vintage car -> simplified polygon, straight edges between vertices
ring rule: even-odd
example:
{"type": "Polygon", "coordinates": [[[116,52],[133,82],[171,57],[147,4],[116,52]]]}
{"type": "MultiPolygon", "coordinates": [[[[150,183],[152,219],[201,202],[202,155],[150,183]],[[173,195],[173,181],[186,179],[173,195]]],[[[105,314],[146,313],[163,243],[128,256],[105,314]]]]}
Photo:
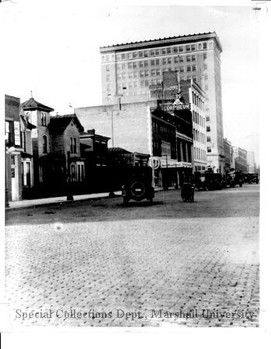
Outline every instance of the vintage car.
{"type": "Polygon", "coordinates": [[[152,179],[153,171],[151,167],[146,166],[144,167],[132,167],[127,171],[127,175],[125,179],[125,183],[123,183],[122,188],[122,192],[123,202],[126,206],[130,200],[141,201],[145,199],[149,200],[152,203],[154,196],[153,177],[152,179]]]}

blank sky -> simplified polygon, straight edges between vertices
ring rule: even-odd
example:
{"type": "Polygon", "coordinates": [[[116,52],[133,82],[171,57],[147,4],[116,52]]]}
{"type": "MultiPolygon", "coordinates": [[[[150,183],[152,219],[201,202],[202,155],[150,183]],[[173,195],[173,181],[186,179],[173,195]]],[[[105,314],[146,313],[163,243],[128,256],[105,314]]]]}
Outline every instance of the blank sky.
{"type": "Polygon", "coordinates": [[[97,105],[101,104],[101,84],[99,47],[106,45],[212,31],[216,31],[222,44],[223,52],[221,56],[222,68],[222,89],[224,124],[224,135],[234,144],[256,152],[258,158],[258,99],[257,94],[259,63],[259,37],[260,13],[253,11],[251,6],[212,7],[202,6],[113,6],[93,7],[87,2],[78,0],[73,2],[17,0],[17,2],[2,3],[0,9],[0,29],[2,34],[1,47],[5,55],[0,58],[5,69],[1,74],[1,80],[5,93],[20,97],[22,102],[30,97],[30,90],[37,100],[52,107],[60,113],[70,112],[69,103],[74,107],[97,105]]]}

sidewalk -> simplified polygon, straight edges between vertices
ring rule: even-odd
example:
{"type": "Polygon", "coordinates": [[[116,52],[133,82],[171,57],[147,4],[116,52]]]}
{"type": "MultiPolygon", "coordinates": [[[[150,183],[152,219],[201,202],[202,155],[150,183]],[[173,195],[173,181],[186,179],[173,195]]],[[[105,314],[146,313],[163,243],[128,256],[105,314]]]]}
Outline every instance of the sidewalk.
{"type": "MultiPolygon", "coordinates": [[[[7,210],[12,209],[23,208],[37,206],[50,204],[55,203],[67,202],[67,196],[63,196],[61,197],[54,197],[35,199],[31,200],[27,200],[13,201],[9,202],[9,207],[6,207],[7,210]]],[[[73,195],[73,201],[85,200],[89,199],[102,198],[109,197],[109,192],[105,192],[107,193],[97,193],[78,195],[73,195]]],[[[118,196],[122,194],[119,190],[118,192],[114,192],[115,195],[118,196]]]]}

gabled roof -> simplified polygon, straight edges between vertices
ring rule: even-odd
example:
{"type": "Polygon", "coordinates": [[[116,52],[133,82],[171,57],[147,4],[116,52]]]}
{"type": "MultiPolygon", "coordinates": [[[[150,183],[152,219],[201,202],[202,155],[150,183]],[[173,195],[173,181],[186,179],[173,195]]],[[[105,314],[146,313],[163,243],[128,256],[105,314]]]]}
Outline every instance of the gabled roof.
{"type": "Polygon", "coordinates": [[[123,154],[132,154],[131,152],[127,150],[120,147],[111,147],[113,148],[108,148],[108,152],[112,153],[123,154]]]}
{"type": "Polygon", "coordinates": [[[30,99],[25,102],[24,101],[21,105],[21,108],[26,111],[31,110],[39,110],[43,111],[48,112],[54,111],[55,110],[41,103],[36,101],[34,98],[30,98],[30,99]]]}
{"type": "Polygon", "coordinates": [[[50,118],[50,122],[48,126],[49,127],[51,132],[55,132],[64,131],[71,122],[72,120],[77,127],[80,133],[81,132],[85,131],[79,120],[76,114],[68,114],[66,115],[61,115],[53,116],[50,118]]]}

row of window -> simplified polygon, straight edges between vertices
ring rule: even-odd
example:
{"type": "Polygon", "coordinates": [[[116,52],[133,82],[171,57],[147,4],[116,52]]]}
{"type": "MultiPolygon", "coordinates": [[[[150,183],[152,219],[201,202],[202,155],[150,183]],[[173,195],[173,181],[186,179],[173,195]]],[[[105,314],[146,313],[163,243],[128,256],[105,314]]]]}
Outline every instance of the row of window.
{"type": "Polygon", "coordinates": [[[196,94],[192,91],[192,100],[193,104],[197,106],[202,110],[203,110],[204,104],[202,99],[196,94]]]}
{"type": "MultiPolygon", "coordinates": [[[[124,72],[120,74],[117,74],[117,80],[121,80],[132,79],[142,78],[150,76],[161,76],[162,72],[171,71],[173,70],[170,68],[168,69],[161,69],[143,70],[131,72],[127,74],[124,72]]],[[[180,73],[185,73],[185,71],[187,72],[196,71],[197,69],[195,65],[191,65],[193,66],[187,66],[185,67],[183,66],[179,68],[180,73]]],[[[111,81],[111,77],[110,75],[106,75],[106,82],[110,82],[111,81]]],[[[193,103],[196,104],[196,103],[197,102],[193,103]]]]}
{"type": "MultiPolygon", "coordinates": [[[[145,50],[138,50],[130,52],[124,53],[119,53],[115,56],[118,61],[122,60],[126,60],[138,58],[149,57],[161,55],[166,55],[174,53],[178,53],[189,52],[198,50],[207,49],[207,42],[203,42],[203,43],[173,46],[161,48],[145,50]]],[[[110,59],[110,54],[106,54],[108,55],[102,55],[102,61],[109,61],[110,59]]],[[[114,54],[111,54],[111,57],[114,58],[114,54]]]]}
{"type": "MultiPolygon", "coordinates": [[[[128,89],[132,89],[142,87],[140,88],[148,87],[151,85],[161,85],[162,80],[160,79],[151,79],[149,80],[141,80],[140,82],[136,81],[132,81],[128,82],[129,81],[123,81],[122,83],[118,83],[118,93],[122,94],[123,95],[127,95],[128,89]]],[[[196,82],[197,81],[197,77],[195,76],[187,76],[180,79],[184,80],[188,80],[186,81],[192,80],[196,82]]],[[[107,84],[106,89],[108,94],[111,90],[111,86],[112,88],[114,87],[109,84],[107,84]]]]}
{"type": "Polygon", "coordinates": [[[193,136],[194,140],[195,140],[202,143],[206,143],[206,139],[205,134],[204,134],[201,132],[197,130],[193,129],[193,136]]]}
{"type": "Polygon", "coordinates": [[[198,113],[194,111],[192,111],[193,119],[193,121],[197,124],[202,125],[200,126],[205,127],[205,119],[198,113]]]}
{"type": "Polygon", "coordinates": [[[206,160],[206,151],[202,149],[195,147],[194,148],[194,159],[199,160],[207,161],[206,160]]]}

